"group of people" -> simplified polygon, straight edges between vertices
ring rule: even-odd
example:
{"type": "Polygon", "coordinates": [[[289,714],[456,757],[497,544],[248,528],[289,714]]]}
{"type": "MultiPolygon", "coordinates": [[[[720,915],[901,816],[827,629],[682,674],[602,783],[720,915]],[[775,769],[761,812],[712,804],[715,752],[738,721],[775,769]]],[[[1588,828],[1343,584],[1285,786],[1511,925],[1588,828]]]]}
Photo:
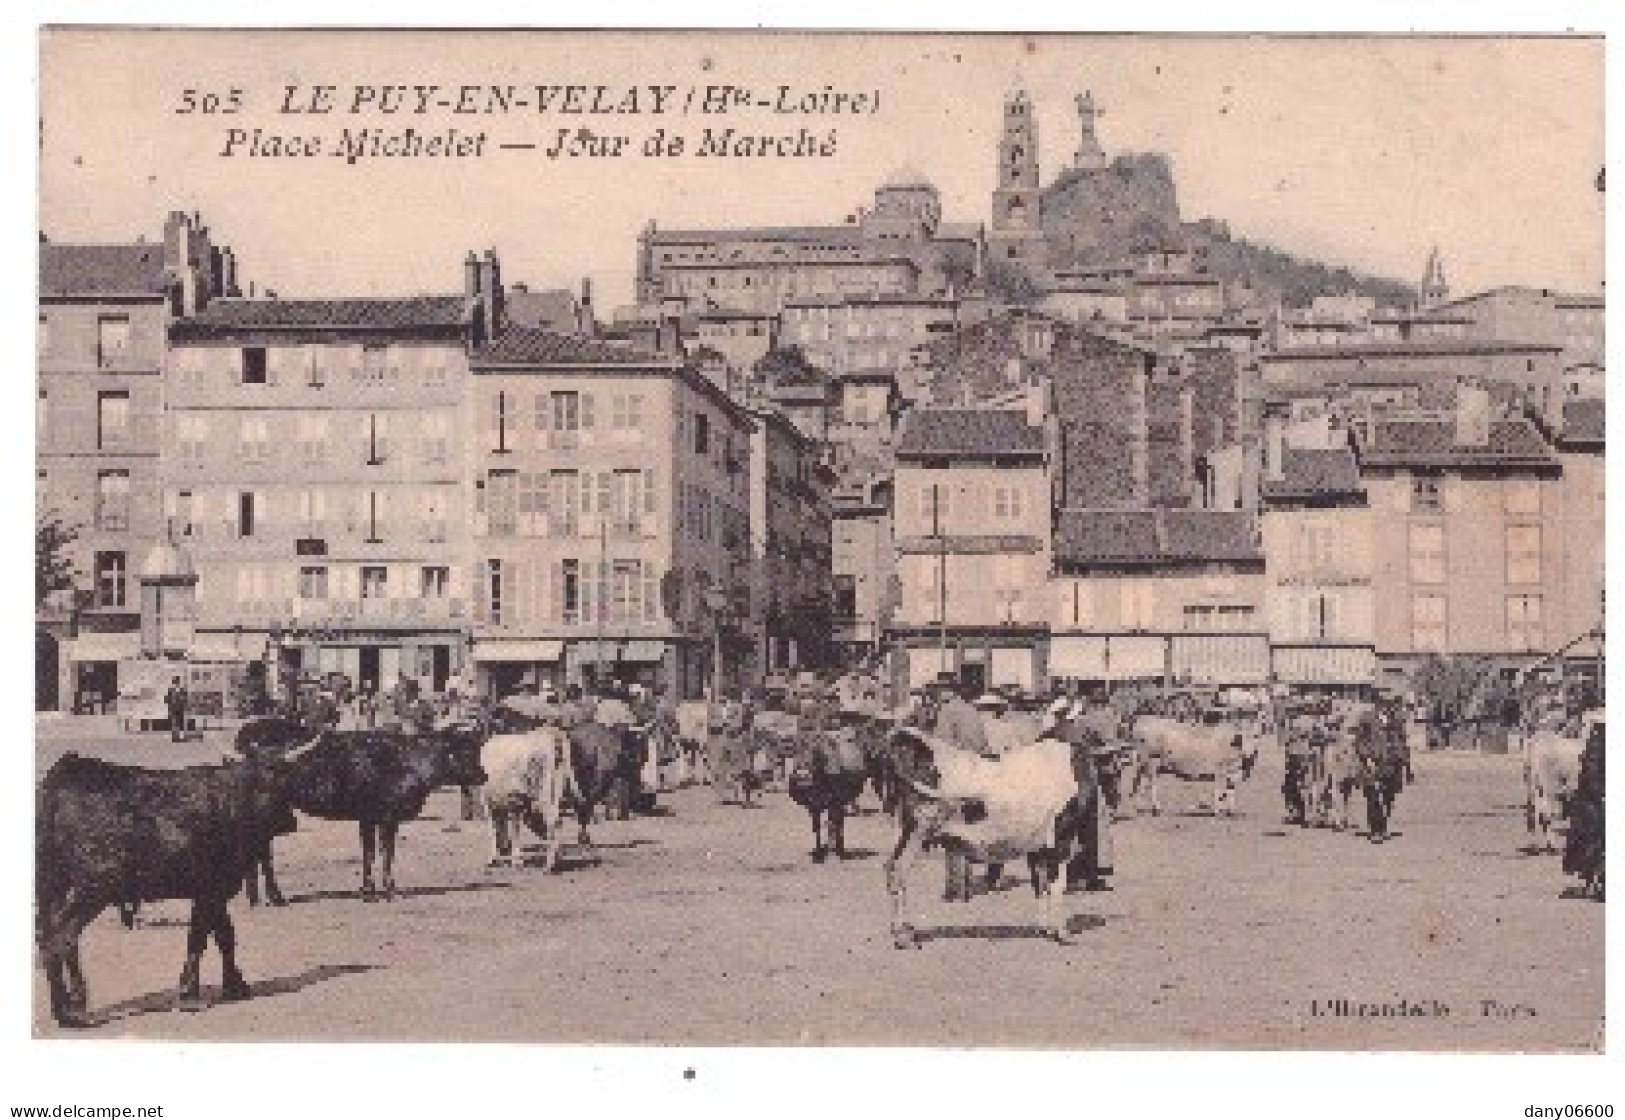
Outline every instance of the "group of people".
{"type": "Polygon", "coordinates": [[[1328,757],[1340,738],[1346,738],[1353,750],[1354,779],[1358,782],[1366,805],[1368,837],[1373,844],[1389,840],[1391,815],[1398,795],[1413,778],[1408,723],[1403,697],[1395,690],[1364,685],[1349,696],[1292,698],[1282,702],[1279,722],[1285,762],[1282,790],[1289,822],[1303,827],[1311,823],[1320,806],[1310,803],[1319,795],[1331,796],[1327,783],[1336,779],[1326,772],[1328,757]]]}

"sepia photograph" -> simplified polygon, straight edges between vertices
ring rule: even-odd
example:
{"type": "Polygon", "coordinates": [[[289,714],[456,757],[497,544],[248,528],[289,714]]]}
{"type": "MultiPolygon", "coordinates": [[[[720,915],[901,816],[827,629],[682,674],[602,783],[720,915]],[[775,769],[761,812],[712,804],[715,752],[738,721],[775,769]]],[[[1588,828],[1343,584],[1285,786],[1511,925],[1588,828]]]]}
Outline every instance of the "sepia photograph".
{"type": "Polygon", "coordinates": [[[404,1043],[1601,1055],[1605,1048],[1605,186],[1603,37],[315,28],[39,27],[31,958],[11,957],[36,1042],[404,1043]]]}

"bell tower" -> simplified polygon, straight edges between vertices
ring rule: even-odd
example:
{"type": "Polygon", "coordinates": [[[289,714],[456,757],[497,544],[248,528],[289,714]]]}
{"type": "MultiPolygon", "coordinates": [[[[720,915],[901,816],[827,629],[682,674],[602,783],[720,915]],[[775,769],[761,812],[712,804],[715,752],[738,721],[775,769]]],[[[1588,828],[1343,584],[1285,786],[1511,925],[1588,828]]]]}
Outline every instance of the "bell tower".
{"type": "Polygon", "coordinates": [[[1429,310],[1445,302],[1449,296],[1449,290],[1441,257],[1436,245],[1428,255],[1423,278],[1419,291],[1418,305],[1420,310],[1429,310]]]}
{"type": "Polygon", "coordinates": [[[1019,90],[1008,96],[1004,104],[1002,134],[998,149],[997,187],[993,193],[990,250],[1000,259],[1032,264],[1038,261],[1042,235],[1039,219],[1040,198],[1037,124],[1031,101],[1024,90],[1019,90]]]}

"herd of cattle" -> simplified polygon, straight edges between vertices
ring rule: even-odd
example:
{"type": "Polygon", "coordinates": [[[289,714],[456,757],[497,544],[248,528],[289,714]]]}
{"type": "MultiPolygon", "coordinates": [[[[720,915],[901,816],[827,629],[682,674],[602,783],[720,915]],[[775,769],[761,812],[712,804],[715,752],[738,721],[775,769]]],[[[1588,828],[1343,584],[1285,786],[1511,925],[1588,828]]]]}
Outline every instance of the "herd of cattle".
{"type": "MultiPolygon", "coordinates": [[[[178,898],[192,903],[178,1006],[200,1009],[199,963],[211,937],[221,955],[224,1000],[245,999],[251,993],[237,966],[229,901],[246,888],[251,902],[283,903],[273,868],[273,840],[296,829],[295,814],[357,822],[362,855],[361,896],[368,902],[395,897],[395,842],[400,824],[420,815],[431,792],[447,785],[475,792],[490,826],[492,866],[515,863],[521,823],[542,840],[542,866],[558,867],[566,813],[576,818],[576,844],[591,853],[590,826],[599,807],[626,816],[644,792],[707,781],[720,800],[748,806],[768,786],[779,785],[810,814],[815,862],[846,856],[844,823],[868,788],[899,827],[885,870],[896,945],[918,945],[905,900],[908,871],[932,847],[991,869],[1025,858],[1045,931],[1059,943],[1068,940],[1059,902],[1080,859],[1094,875],[1112,822],[1136,804],[1160,813],[1159,777],[1205,785],[1213,814],[1235,814],[1238,787],[1251,776],[1265,741],[1286,744],[1288,814],[1299,823],[1346,828],[1353,789],[1366,793],[1373,840],[1386,831],[1400,772],[1409,776],[1409,755],[1368,711],[1298,723],[1277,704],[1199,708],[1154,697],[1104,724],[1086,703],[1058,701],[997,752],[975,753],[942,736],[932,703],[886,710],[863,682],[853,688],[824,687],[760,710],[741,702],[683,704],[640,727],[609,726],[552,704],[516,702],[402,729],[338,729],[326,711],[251,720],[237,733],[232,756],[218,764],[159,771],[67,753],[46,774],[38,795],[36,890],[38,944],[55,1020],[66,1027],[92,1024],[78,942],[88,923],[113,906],[131,923],[141,902],[178,898]],[[1371,750],[1367,741],[1397,744],[1394,751],[1371,750]]],[[[1548,732],[1528,737],[1524,755],[1530,829],[1544,846],[1565,806],[1572,823],[1564,867],[1602,895],[1602,724],[1599,713],[1574,739],[1548,732]]]]}

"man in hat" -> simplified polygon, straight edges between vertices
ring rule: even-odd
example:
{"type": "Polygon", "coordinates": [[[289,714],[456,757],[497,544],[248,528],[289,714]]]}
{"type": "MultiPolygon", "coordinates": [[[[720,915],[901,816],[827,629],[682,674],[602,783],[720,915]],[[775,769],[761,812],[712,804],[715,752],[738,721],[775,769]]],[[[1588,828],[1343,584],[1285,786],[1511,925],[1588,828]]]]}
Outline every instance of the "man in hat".
{"type": "MultiPolygon", "coordinates": [[[[990,753],[984,717],[971,702],[976,693],[970,682],[950,673],[941,673],[937,679],[937,694],[933,735],[950,745],[983,756],[990,753]]],[[[972,893],[970,862],[962,853],[950,851],[947,860],[947,877],[944,892],[944,901],[969,901],[972,893]]]]}
{"type": "Polygon", "coordinates": [[[994,758],[1001,757],[1011,749],[1021,745],[1020,729],[1009,717],[1008,703],[1004,697],[990,691],[977,698],[974,705],[983,716],[983,726],[986,743],[985,757],[994,758]]]}
{"type": "Polygon", "coordinates": [[[1102,690],[1080,690],[1079,695],[1070,702],[1061,725],[1062,735],[1071,744],[1082,747],[1088,756],[1093,772],[1090,794],[1082,806],[1081,849],[1067,867],[1067,886],[1093,892],[1112,890],[1103,877],[1111,874],[1113,859],[1111,824],[1112,812],[1117,803],[1118,755],[1120,732],[1119,716],[1102,690]]]}
{"type": "Polygon", "coordinates": [[[189,696],[181,677],[177,675],[173,677],[164,699],[172,742],[180,742],[185,738],[186,730],[187,711],[189,696]]]}
{"type": "Polygon", "coordinates": [[[1304,797],[1315,759],[1330,739],[1326,724],[1330,717],[1329,703],[1323,707],[1321,701],[1309,701],[1298,705],[1285,715],[1282,738],[1284,746],[1285,768],[1282,787],[1289,823],[1306,827],[1310,808],[1304,797]]]}

